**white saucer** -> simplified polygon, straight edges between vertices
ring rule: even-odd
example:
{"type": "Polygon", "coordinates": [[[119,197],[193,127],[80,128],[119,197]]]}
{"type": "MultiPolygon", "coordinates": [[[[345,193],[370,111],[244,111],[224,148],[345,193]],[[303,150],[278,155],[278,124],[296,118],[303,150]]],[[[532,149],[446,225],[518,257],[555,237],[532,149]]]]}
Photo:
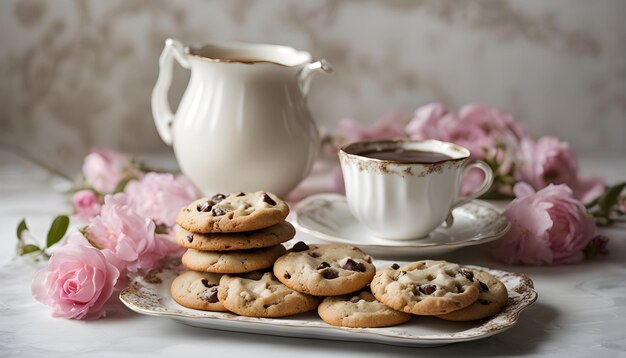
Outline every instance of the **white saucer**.
{"type": "Polygon", "coordinates": [[[356,245],[372,255],[380,257],[390,256],[394,257],[412,255],[426,256],[443,254],[463,247],[482,244],[496,240],[505,234],[510,229],[510,223],[499,211],[490,204],[479,200],[475,200],[453,211],[454,223],[450,228],[439,227],[425,238],[414,240],[386,240],[371,236],[365,227],[350,213],[345,196],[337,194],[319,194],[308,197],[297,204],[295,210],[297,217],[295,221],[296,226],[303,232],[325,241],[336,243],[344,243],[356,245]]]}

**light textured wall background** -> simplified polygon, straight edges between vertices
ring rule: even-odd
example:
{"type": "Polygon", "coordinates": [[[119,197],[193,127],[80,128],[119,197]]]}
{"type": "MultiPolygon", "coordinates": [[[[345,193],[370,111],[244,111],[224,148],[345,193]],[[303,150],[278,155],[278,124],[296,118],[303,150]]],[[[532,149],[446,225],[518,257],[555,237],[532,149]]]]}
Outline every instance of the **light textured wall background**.
{"type": "MultiPolygon", "coordinates": [[[[171,36],[188,43],[226,40],[277,43],[311,51],[315,58],[324,57],[336,67],[334,75],[315,81],[310,105],[320,124],[332,128],[340,118],[350,117],[371,122],[389,109],[411,110],[429,101],[440,101],[455,109],[468,102],[481,102],[512,112],[535,135],[552,134],[571,142],[578,151],[626,151],[626,0],[429,0],[347,1],[332,0],[288,1],[128,1],[21,0],[0,2],[0,144],[68,172],[77,168],[83,155],[91,146],[106,146],[133,152],[167,151],[152,125],[149,96],[157,75],[157,59],[166,37],[171,36]]],[[[187,73],[177,70],[172,97],[175,102],[186,85],[187,73]]]]}

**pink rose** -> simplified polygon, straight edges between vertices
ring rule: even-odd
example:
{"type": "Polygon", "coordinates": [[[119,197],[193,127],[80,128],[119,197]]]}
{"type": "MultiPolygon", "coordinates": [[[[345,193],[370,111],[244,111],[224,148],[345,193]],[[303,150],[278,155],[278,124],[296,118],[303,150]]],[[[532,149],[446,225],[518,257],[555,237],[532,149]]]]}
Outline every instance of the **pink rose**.
{"type": "Polygon", "coordinates": [[[104,249],[104,253],[118,268],[122,272],[135,272],[141,269],[149,270],[155,267],[161,259],[167,255],[180,252],[180,248],[172,242],[155,234],[155,223],[149,218],[137,214],[128,203],[126,194],[120,193],[113,195],[107,195],[99,215],[92,219],[87,228],[89,240],[104,249]]]}
{"type": "Polygon", "coordinates": [[[117,268],[107,261],[103,253],[89,244],[81,234],[76,232],[68,237],[68,243],[60,248],[50,259],[47,266],[37,273],[32,284],[32,293],[35,299],[53,309],[52,316],[57,317],[79,319],[96,319],[106,315],[102,307],[110,297],[120,274],[117,268]]]}
{"type": "Polygon", "coordinates": [[[526,182],[538,190],[550,184],[566,184],[574,191],[574,196],[585,203],[589,202],[601,195],[605,186],[603,178],[581,178],[578,173],[578,163],[575,155],[568,143],[559,141],[556,137],[541,137],[536,143],[529,139],[524,139],[519,147],[518,154],[519,165],[515,174],[517,180],[526,182]]]}
{"type": "Polygon", "coordinates": [[[497,257],[508,264],[518,263],[538,265],[545,264],[557,264],[577,262],[582,260],[584,247],[593,239],[595,228],[595,222],[582,203],[574,198],[572,190],[565,185],[550,185],[536,192],[527,183],[519,183],[514,186],[514,191],[517,197],[507,207],[504,214],[510,221],[512,225],[510,230],[500,241],[494,252],[497,257]]]}
{"type": "Polygon", "coordinates": [[[109,193],[113,192],[119,182],[128,177],[140,175],[139,171],[131,164],[131,158],[123,154],[109,150],[99,149],[93,151],[85,157],[82,169],[88,184],[101,193],[109,193]]]}
{"type": "Polygon", "coordinates": [[[542,137],[536,143],[529,139],[524,139],[521,144],[518,152],[519,164],[516,174],[516,178],[529,184],[534,188],[538,190],[550,184],[570,184],[576,180],[578,168],[575,156],[568,143],[559,141],[556,137],[542,137]]]}
{"type": "Polygon", "coordinates": [[[88,219],[97,215],[100,211],[101,205],[98,196],[91,190],[80,190],[75,193],[73,197],[73,204],[75,211],[75,216],[81,219],[88,219]]]}
{"type": "Polygon", "coordinates": [[[141,180],[128,183],[125,190],[130,205],[136,213],[144,217],[152,219],[158,224],[164,224],[171,227],[175,224],[175,219],[180,208],[188,204],[199,197],[200,193],[196,187],[185,177],[181,175],[177,177],[171,174],[162,174],[151,172],[145,175],[141,180]]]}
{"type": "Polygon", "coordinates": [[[387,114],[372,124],[366,125],[354,120],[348,119],[341,120],[338,126],[339,131],[343,133],[349,142],[378,139],[389,139],[402,138],[406,137],[405,128],[411,117],[409,113],[401,111],[394,111],[387,114]]]}
{"type": "Polygon", "coordinates": [[[414,139],[431,139],[446,140],[450,137],[450,133],[455,125],[455,116],[451,114],[439,103],[432,103],[420,107],[416,110],[413,119],[406,125],[406,132],[414,139]]]}

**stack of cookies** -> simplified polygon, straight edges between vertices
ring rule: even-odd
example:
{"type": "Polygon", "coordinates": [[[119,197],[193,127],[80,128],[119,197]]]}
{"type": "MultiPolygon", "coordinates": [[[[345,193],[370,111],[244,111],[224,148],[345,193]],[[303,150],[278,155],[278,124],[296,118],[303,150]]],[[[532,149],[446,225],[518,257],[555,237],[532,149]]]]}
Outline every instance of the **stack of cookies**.
{"type": "Polygon", "coordinates": [[[293,238],[295,230],[291,224],[285,221],[289,211],[288,205],[272,194],[263,192],[239,193],[228,195],[220,194],[200,199],[181,209],[177,217],[177,222],[180,228],[176,235],[176,242],[187,249],[182,258],[182,263],[189,271],[183,273],[176,278],[171,287],[172,297],[180,304],[190,308],[213,311],[225,311],[226,309],[218,300],[218,286],[223,274],[255,275],[255,271],[270,268],[278,257],[284,254],[287,250],[280,244],[293,238]]]}

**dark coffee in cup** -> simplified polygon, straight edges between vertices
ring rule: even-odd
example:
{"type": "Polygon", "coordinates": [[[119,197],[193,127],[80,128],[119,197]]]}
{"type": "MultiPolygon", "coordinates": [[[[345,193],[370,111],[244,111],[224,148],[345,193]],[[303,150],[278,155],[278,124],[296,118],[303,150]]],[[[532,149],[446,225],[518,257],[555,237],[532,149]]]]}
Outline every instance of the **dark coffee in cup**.
{"type": "Polygon", "coordinates": [[[375,150],[371,150],[360,152],[357,154],[365,157],[382,160],[404,163],[415,163],[428,164],[446,161],[447,160],[452,159],[452,157],[443,153],[429,151],[415,150],[398,147],[398,148],[375,150]]]}

